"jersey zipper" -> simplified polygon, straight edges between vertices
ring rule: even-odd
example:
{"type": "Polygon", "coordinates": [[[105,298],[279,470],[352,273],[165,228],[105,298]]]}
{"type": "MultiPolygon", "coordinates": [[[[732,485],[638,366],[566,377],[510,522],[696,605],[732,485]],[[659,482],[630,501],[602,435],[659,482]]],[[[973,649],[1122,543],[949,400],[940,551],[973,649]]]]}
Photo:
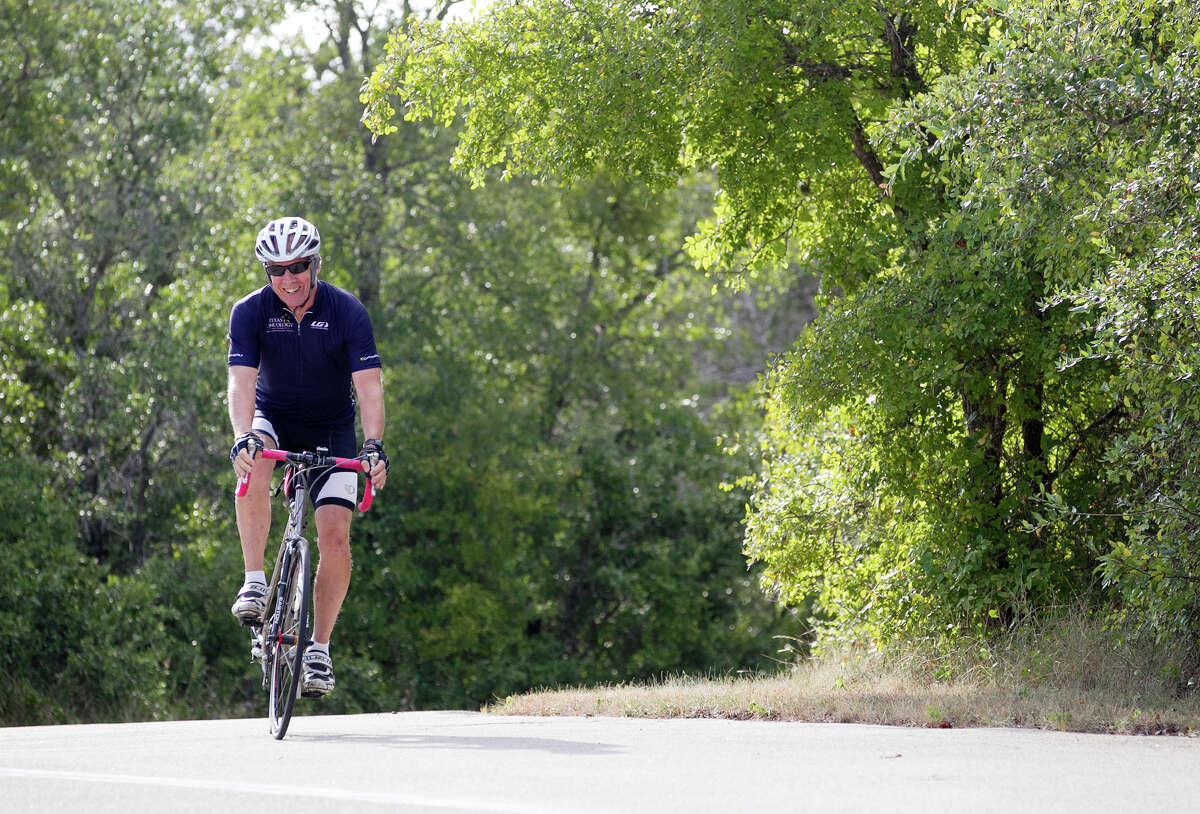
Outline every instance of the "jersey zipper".
{"type": "Polygon", "coordinates": [[[304,362],[302,328],[302,323],[304,318],[312,315],[312,309],[316,304],[316,297],[314,296],[313,302],[310,308],[300,319],[296,319],[295,314],[285,307],[285,311],[291,316],[296,327],[296,375],[298,381],[302,381],[304,373],[304,362]]]}
{"type": "Polygon", "coordinates": [[[311,307],[299,320],[296,320],[293,314],[293,320],[296,325],[297,349],[297,360],[296,369],[297,375],[301,381],[304,374],[304,359],[303,348],[302,325],[304,319],[312,315],[311,307]]]}

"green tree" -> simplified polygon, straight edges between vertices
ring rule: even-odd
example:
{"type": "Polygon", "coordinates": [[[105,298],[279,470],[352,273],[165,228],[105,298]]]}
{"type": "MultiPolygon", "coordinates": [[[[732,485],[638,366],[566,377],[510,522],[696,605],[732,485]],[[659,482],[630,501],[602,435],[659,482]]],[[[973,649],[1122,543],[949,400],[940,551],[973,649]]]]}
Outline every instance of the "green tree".
{"type": "Polygon", "coordinates": [[[487,167],[579,178],[601,166],[662,188],[693,168],[712,166],[721,184],[714,217],[691,243],[693,257],[710,270],[740,266],[745,281],[793,256],[822,277],[821,315],[768,380],[767,467],[750,514],[746,551],[768,564],[767,578],[795,603],[816,592],[836,630],[875,636],[944,630],[944,624],[1010,620],[1018,609],[1090,589],[1090,572],[1103,555],[1104,522],[1081,513],[1074,525],[1044,523],[1049,507],[1102,505],[1104,456],[1128,425],[1129,409],[1109,382],[1120,370],[1111,355],[1072,365],[1065,360],[1089,355],[1088,319],[1066,294],[1093,284],[1114,251],[1097,232],[1095,197],[1124,166],[1147,160],[1153,145],[1136,132],[1163,117],[1134,91],[1174,92],[1166,62],[1186,44],[1176,5],[1116,4],[1102,13],[1083,2],[1031,2],[1009,6],[788,3],[499,3],[482,20],[446,29],[421,29],[398,35],[366,90],[367,120],[381,134],[395,125],[390,93],[400,94],[405,118],[463,123],[456,159],[478,182],[487,167]]]}
{"type": "MultiPolygon", "coordinates": [[[[978,46],[973,32],[986,30],[986,20],[929,3],[894,13],[876,4],[692,3],[673,5],[544,2],[499,5],[477,24],[398,37],[367,92],[368,122],[385,133],[393,113],[384,93],[397,91],[404,101],[406,117],[448,122],[461,113],[464,129],[456,157],[477,179],[486,166],[499,162],[511,171],[559,171],[576,178],[598,166],[616,168],[661,188],[691,169],[712,165],[720,184],[714,216],[691,242],[692,255],[704,266],[715,270],[743,262],[749,279],[794,255],[821,276],[831,304],[870,286],[907,234],[919,240],[924,214],[942,206],[943,188],[915,171],[898,184],[884,173],[903,154],[900,146],[881,147],[869,139],[870,124],[967,60],[978,46]]],[[[792,426],[774,439],[804,441],[809,430],[792,426]]],[[[812,583],[784,583],[790,599],[813,589],[812,583]]],[[[962,479],[965,460],[939,462],[962,479]]],[[[751,540],[748,551],[766,560],[762,546],[751,540]]],[[[982,390],[992,369],[978,373],[982,390]]],[[[786,404],[795,395],[776,390],[786,404]]]]}
{"type": "Polygon", "coordinates": [[[366,122],[380,134],[396,129],[393,93],[402,100],[404,120],[463,121],[456,162],[479,181],[486,167],[499,164],[511,171],[585,178],[598,166],[662,189],[695,167],[714,168],[721,184],[716,215],[703,230],[696,253],[709,267],[725,267],[748,255],[754,266],[770,266],[796,248],[839,259],[843,266],[822,270],[847,286],[875,268],[896,234],[896,217],[922,205],[888,184],[884,169],[898,157],[879,153],[867,130],[897,100],[909,99],[933,80],[970,60],[984,22],[972,14],[933,3],[908,4],[902,12],[872,3],[691,1],[675,4],[544,1],[495,3],[477,22],[399,32],[365,90],[366,122]],[[838,228],[849,220],[855,230],[838,228]]]}
{"type": "Polygon", "coordinates": [[[169,544],[164,529],[154,525],[183,493],[199,488],[186,461],[206,453],[215,392],[192,347],[198,337],[185,333],[178,306],[204,307],[205,254],[199,249],[207,231],[201,220],[214,196],[191,187],[186,158],[206,137],[209,114],[208,89],[217,77],[217,56],[239,29],[237,6],[166,6],[113,0],[49,9],[30,2],[20,14],[5,15],[6,25],[22,26],[5,47],[5,62],[19,64],[23,78],[10,89],[16,105],[5,110],[5,164],[16,195],[0,224],[4,278],[13,281],[9,293],[42,317],[28,325],[44,331],[33,344],[54,350],[21,358],[21,376],[41,405],[28,424],[30,444],[78,508],[80,542],[87,553],[126,571],[140,563],[152,550],[169,544]]]}
{"type": "MultiPolygon", "coordinates": [[[[242,38],[279,9],[219,3],[141,4],[99,0],[58,10],[36,4],[9,4],[1,88],[15,104],[1,111],[4,184],[14,193],[0,208],[0,393],[5,401],[0,448],[15,464],[0,481],[0,497],[25,508],[4,516],[0,560],[13,575],[0,603],[13,650],[4,657],[3,720],[24,723],[255,713],[262,693],[246,657],[246,637],[226,613],[240,567],[225,458],[223,337],[230,303],[262,281],[250,244],[261,223],[281,211],[302,211],[319,223],[328,243],[326,277],[369,300],[387,370],[393,486],[355,528],[356,580],[337,644],[344,688],[324,709],[337,712],[437,705],[468,706],[537,684],[758,666],[790,624],[756,590],[734,543],[744,493],[718,491],[734,460],[718,452],[713,434],[742,428],[740,410],[711,408],[721,383],[696,382],[694,358],[707,353],[715,307],[681,247],[704,210],[695,187],[662,190],[596,173],[570,191],[534,181],[474,189],[448,166],[456,130],[424,122],[377,142],[357,124],[359,82],[377,57],[379,22],[356,3],[324,2],[331,39],[315,48],[276,36],[242,38]]],[[[424,12],[405,6],[395,23],[438,17],[445,4],[424,12]]]]}
{"type": "Polygon", "coordinates": [[[1097,597],[1092,571],[1106,555],[1122,488],[1110,474],[1109,450],[1126,445],[1131,409],[1121,393],[1118,357],[1093,351],[1094,325],[1072,293],[1102,281],[1115,257],[1140,254],[1145,237],[1106,217],[1098,204],[1131,167],[1143,167],[1158,147],[1143,135],[1174,116],[1159,100],[1170,96],[1167,63],[1179,39],[1163,10],[1121,6],[1088,18],[1077,4],[1054,2],[996,11],[994,34],[978,68],[947,76],[895,117],[878,139],[910,146],[894,178],[916,173],[943,187],[952,206],[928,215],[920,237],[901,248],[887,273],[838,305],[773,374],[773,471],[763,481],[748,540],[754,553],[772,563],[769,572],[800,596],[818,590],[841,630],[856,636],[937,631],[945,621],[971,624],[1011,620],[1013,612],[1078,596],[1097,597]]]}
{"type": "Polygon", "coordinates": [[[1197,235],[1197,83],[1200,79],[1194,3],[1123,5],[1085,23],[1062,16],[1055,22],[1056,39],[1072,46],[1065,54],[1041,53],[1030,43],[1028,65],[1009,59],[1002,76],[1041,78],[1034,87],[1046,98],[1061,100],[1041,115],[1011,110],[1013,131],[1027,141],[1048,141],[1070,119],[1083,116],[1091,146],[1074,179],[1064,178],[1058,193],[1070,218],[1090,228],[1086,237],[1097,258],[1090,273],[1065,282],[1058,298],[1084,315],[1089,343],[1063,361],[1064,366],[1101,366],[1112,373],[1101,386],[1114,414],[1120,416],[1121,430],[1106,448],[1097,496],[1087,502],[1053,494],[1043,520],[1046,529],[1103,523],[1104,534],[1096,546],[1104,581],[1115,593],[1121,625],[1127,631],[1194,642],[1200,627],[1200,597],[1194,584],[1197,563],[1194,462],[1197,449],[1197,417],[1191,383],[1197,337],[1195,324],[1197,235]]]}
{"type": "Polygon", "coordinates": [[[475,704],[531,685],[617,679],[671,670],[730,669],[758,664],[779,626],[762,597],[756,597],[735,544],[739,500],[716,491],[725,466],[688,384],[695,335],[701,331],[699,281],[682,263],[678,226],[661,220],[672,208],[628,184],[596,182],[569,195],[529,182],[462,192],[455,205],[457,238],[431,242],[419,267],[385,279],[383,299],[396,309],[385,317],[396,352],[397,403],[388,405],[394,432],[393,479],[397,488],[363,527],[359,574],[372,586],[349,600],[360,610],[346,636],[406,687],[402,702],[419,706],[475,704]]]}
{"type": "Polygon", "coordinates": [[[0,24],[4,28],[0,178],[6,193],[0,215],[0,387],[5,404],[0,446],[10,463],[0,487],[6,507],[0,545],[8,580],[3,601],[7,637],[1,714],[5,721],[35,723],[197,714],[172,693],[172,663],[198,650],[186,624],[170,631],[171,595],[133,573],[145,561],[191,544],[198,528],[183,525],[200,517],[228,527],[212,509],[218,486],[210,444],[220,407],[220,359],[198,351],[220,344],[222,329],[205,324],[214,305],[225,300],[215,263],[209,223],[224,207],[220,174],[203,178],[192,159],[209,135],[210,93],[221,81],[222,54],[260,19],[236,3],[147,4],[108,0],[54,6],[34,1],[7,3],[0,24]]]}
{"type": "MultiPolygon", "coordinates": [[[[251,232],[274,210],[303,211],[321,226],[327,279],[356,291],[369,304],[386,370],[392,482],[384,499],[355,525],[356,577],[337,638],[345,688],[326,708],[342,712],[393,706],[470,705],[536,684],[677,670],[757,665],[781,625],[753,587],[729,534],[742,502],[715,489],[723,474],[694,384],[691,362],[710,317],[705,284],[690,273],[681,246],[700,209],[677,210],[639,184],[593,178],[568,195],[553,185],[529,183],[473,189],[447,165],[455,133],[430,123],[411,123],[385,140],[355,128],[359,66],[369,66],[381,20],[360,15],[350,3],[323,4],[331,38],[311,54],[298,42],[276,42],[248,63],[236,87],[220,99],[222,128],[205,161],[241,165],[234,218],[223,232],[251,232]],[[646,468],[641,494],[668,486],[680,495],[679,523],[653,525],[597,505],[627,505],[630,471],[646,468]],[[690,608],[649,625],[623,609],[644,606],[648,598],[690,608]],[[600,642],[590,630],[605,615],[619,619],[600,642]],[[723,586],[702,596],[718,573],[723,586]]],[[[425,16],[409,11],[397,25],[416,25],[425,16]]]]}

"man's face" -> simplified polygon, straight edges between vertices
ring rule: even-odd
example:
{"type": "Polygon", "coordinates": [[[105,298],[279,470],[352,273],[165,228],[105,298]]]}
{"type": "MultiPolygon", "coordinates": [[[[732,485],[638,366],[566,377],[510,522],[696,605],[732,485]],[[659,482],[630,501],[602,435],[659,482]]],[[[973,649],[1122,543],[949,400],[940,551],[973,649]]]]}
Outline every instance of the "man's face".
{"type": "Polygon", "coordinates": [[[308,299],[313,287],[316,262],[313,258],[306,258],[287,264],[266,266],[273,291],[289,309],[294,309],[304,304],[308,299]]]}

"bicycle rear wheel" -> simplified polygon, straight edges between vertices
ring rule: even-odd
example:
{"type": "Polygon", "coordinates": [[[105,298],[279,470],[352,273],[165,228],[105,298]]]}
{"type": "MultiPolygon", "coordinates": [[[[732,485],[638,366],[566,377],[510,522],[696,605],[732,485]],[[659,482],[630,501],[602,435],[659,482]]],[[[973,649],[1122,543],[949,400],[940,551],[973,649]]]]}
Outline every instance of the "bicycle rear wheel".
{"type": "Polygon", "coordinates": [[[272,612],[270,623],[273,627],[269,640],[270,652],[269,715],[271,732],[276,739],[283,739],[289,725],[303,669],[303,654],[308,645],[311,584],[310,555],[307,541],[299,537],[291,548],[283,567],[275,602],[282,605],[282,612],[272,612]]]}

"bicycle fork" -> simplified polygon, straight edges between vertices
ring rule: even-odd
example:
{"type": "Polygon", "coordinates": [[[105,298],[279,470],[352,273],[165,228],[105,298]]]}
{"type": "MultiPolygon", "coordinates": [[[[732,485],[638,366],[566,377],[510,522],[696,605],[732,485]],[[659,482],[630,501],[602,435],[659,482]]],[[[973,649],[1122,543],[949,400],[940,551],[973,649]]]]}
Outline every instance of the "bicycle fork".
{"type": "MultiPolygon", "coordinates": [[[[307,647],[309,642],[300,642],[295,634],[284,632],[289,617],[296,618],[298,610],[276,599],[291,597],[292,602],[301,601],[299,594],[292,590],[290,579],[294,576],[302,579],[304,575],[295,573],[291,567],[291,560],[296,557],[300,545],[307,545],[307,541],[300,537],[289,537],[275,566],[275,574],[278,578],[269,594],[269,607],[274,609],[271,618],[252,630],[251,641],[251,659],[261,662],[265,687],[270,682],[270,654],[274,648],[289,648],[288,653],[295,654],[301,645],[307,647]]],[[[297,669],[294,663],[291,669],[297,669]]]]}
{"type": "Polygon", "coordinates": [[[282,603],[276,602],[276,597],[289,595],[289,566],[294,550],[290,540],[283,547],[275,564],[271,587],[268,593],[268,608],[272,609],[271,619],[264,619],[261,624],[252,628],[251,641],[251,659],[259,661],[263,668],[264,687],[269,681],[270,666],[268,657],[271,650],[272,638],[277,640],[273,643],[278,646],[283,638],[280,633],[284,625],[285,609],[282,603]]]}

